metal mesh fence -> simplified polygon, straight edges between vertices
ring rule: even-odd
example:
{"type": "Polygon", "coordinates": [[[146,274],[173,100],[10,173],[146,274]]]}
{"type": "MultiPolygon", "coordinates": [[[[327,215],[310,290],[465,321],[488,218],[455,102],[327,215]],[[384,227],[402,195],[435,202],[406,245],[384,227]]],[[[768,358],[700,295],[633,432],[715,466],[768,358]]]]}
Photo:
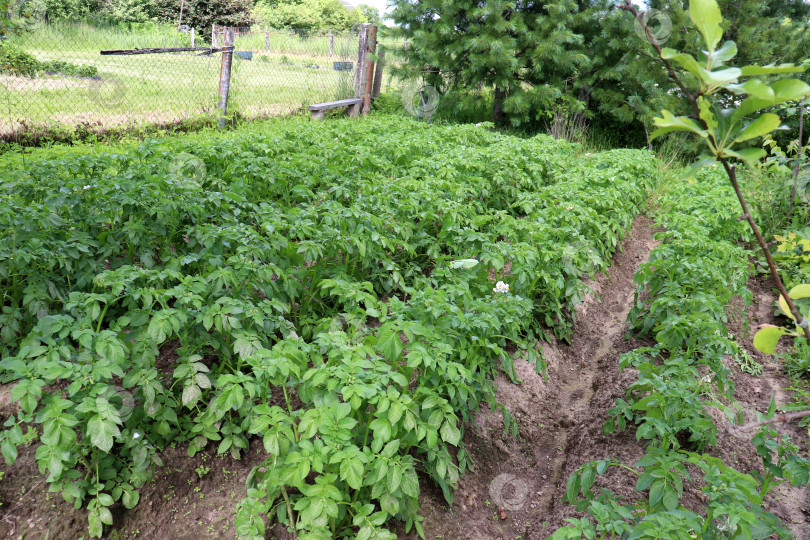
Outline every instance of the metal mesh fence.
{"type": "MultiPolygon", "coordinates": [[[[221,55],[204,51],[193,51],[153,54],[101,55],[100,51],[152,48],[205,47],[224,45],[223,28],[216,28],[207,36],[167,29],[144,31],[101,28],[81,23],[43,24],[1,43],[6,52],[0,64],[0,136],[7,137],[21,130],[58,125],[68,126],[82,124],[103,129],[118,126],[130,127],[145,124],[166,123],[216,112],[221,55]]],[[[235,30],[235,47],[228,110],[249,117],[286,114],[312,103],[353,97],[359,34],[334,32],[322,34],[242,28],[235,30]]]]}

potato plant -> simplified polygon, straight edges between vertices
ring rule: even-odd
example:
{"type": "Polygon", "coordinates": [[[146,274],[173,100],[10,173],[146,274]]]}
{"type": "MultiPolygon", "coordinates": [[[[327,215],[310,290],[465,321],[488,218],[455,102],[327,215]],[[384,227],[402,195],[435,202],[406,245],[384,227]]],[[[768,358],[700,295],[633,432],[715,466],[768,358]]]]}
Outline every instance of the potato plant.
{"type": "MultiPolygon", "coordinates": [[[[107,148],[56,148],[0,157],[4,203],[0,209],[0,279],[4,296],[0,333],[0,379],[13,383],[12,396],[21,406],[0,435],[0,449],[9,464],[17,458],[20,445],[35,438],[37,463],[52,490],[89,511],[89,534],[98,537],[112,520],[111,506],[136,506],[139,489],[162,464],[159,451],[169,443],[185,445],[190,456],[206,448],[240,457],[253,437],[260,438],[268,458],[251,473],[235,524],[240,537],[262,537],[267,514],[303,538],[389,538],[388,521],[398,519],[420,534],[418,471],[435,481],[450,501],[459,477],[472,465],[463,445],[464,426],[480,405],[503,409],[494,398],[493,377],[500,368],[516,381],[513,361],[528,361],[545,370],[536,348],[538,338],[570,337],[574,308],[585,292],[584,279],[605,268],[654,181],[654,158],[647,152],[620,150],[585,156],[580,147],[543,136],[522,139],[490,131],[486,126],[430,126],[406,119],[381,117],[316,125],[300,121],[262,123],[230,134],[206,133],[107,148]]],[[[504,409],[505,429],[517,433],[518,426],[504,409]]]]}
{"type": "MultiPolygon", "coordinates": [[[[725,428],[717,425],[706,408],[715,407],[723,411],[734,424],[742,421],[739,408],[734,401],[734,386],[723,358],[731,357],[744,369],[759,368],[726,328],[728,306],[735,295],[747,306],[753,296],[745,285],[751,270],[747,251],[737,244],[750,235],[733,210],[735,195],[719,167],[698,172],[695,184],[679,183],[662,196],[656,222],[664,229],[656,235],[662,241],[636,273],[636,300],[628,318],[633,331],[654,337],[656,345],[631,351],[620,358],[621,368],[637,370],[637,380],[626,389],[625,396],[616,400],[603,429],[607,433],[634,428],[637,439],[646,443],[646,455],[632,466],[611,459],[583,464],[568,480],[567,501],[588,515],[558,529],[551,538],[595,538],[599,537],[656,538],[790,538],[790,533],[776,516],[762,509],[768,494],[782,481],[805,486],[810,472],[810,461],[800,455],[796,446],[766,423],[752,441],[763,464],[763,471],[738,471],[707,454],[725,428]],[[634,473],[637,498],[618,502],[613,491],[598,486],[598,478],[611,466],[634,473]],[[705,496],[705,506],[697,510],[681,504],[685,484],[699,486],[705,496]],[[693,478],[689,470],[702,472],[703,478],[693,478]]],[[[762,418],[774,418],[774,403],[762,418]]]]}

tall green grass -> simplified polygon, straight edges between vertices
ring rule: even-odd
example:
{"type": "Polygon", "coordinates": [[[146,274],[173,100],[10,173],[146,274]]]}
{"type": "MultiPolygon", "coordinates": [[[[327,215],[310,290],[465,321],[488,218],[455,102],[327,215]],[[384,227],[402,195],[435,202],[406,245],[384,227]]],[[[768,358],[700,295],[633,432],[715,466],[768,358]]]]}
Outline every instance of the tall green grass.
{"type": "MultiPolygon", "coordinates": [[[[220,69],[220,55],[200,56],[196,53],[179,53],[136,55],[100,55],[101,50],[190,46],[190,36],[169,26],[145,25],[129,30],[116,27],[100,27],[81,22],[38,25],[30,32],[13,38],[14,42],[41,61],[59,60],[78,65],[94,65],[101,78],[97,80],[60,76],[40,76],[34,79],[8,76],[0,77],[0,132],[7,133],[33,125],[51,124],[66,125],[87,124],[99,127],[148,123],[164,123],[198,115],[215,113],[220,69]]],[[[229,110],[247,116],[258,116],[286,114],[312,103],[351,97],[354,72],[333,70],[332,61],[356,62],[357,36],[334,35],[334,54],[329,56],[329,37],[302,37],[289,33],[270,33],[270,51],[266,50],[264,31],[240,36],[236,39],[236,50],[254,50],[253,61],[234,59],[229,110]]],[[[208,45],[209,36],[197,36],[197,46],[208,45]]]]}

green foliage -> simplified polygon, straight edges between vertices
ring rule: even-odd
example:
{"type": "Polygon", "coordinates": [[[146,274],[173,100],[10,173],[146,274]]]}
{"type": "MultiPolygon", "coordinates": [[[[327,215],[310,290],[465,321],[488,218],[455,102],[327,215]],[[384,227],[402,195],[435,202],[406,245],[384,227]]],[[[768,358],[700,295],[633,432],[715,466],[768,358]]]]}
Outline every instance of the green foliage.
{"type": "Polygon", "coordinates": [[[17,45],[13,43],[1,43],[0,48],[0,73],[33,78],[44,72],[48,72],[71,76],[88,77],[98,76],[98,70],[95,66],[87,65],[79,66],[61,61],[40,61],[17,45]]]}
{"type": "Polygon", "coordinates": [[[801,283],[810,283],[810,226],[793,232],[789,231],[782,235],[773,236],[777,242],[777,247],[774,257],[779,263],[781,272],[787,286],[792,287],[801,283]]]}
{"type": "Polygon", "coordinates": [[[705,409],[703,393],[714,386],[729,400],[733,395],[733,387],[722,359],[729,355],[748,365],[751,359],[728,332],[726,308],[734,297],[741,297],[747,307],[753,297],[746,285],[750,269],[746,252],[736,243],[747,231],[737,220],[734,195],[719,171],[715,168],[700,174],[697,184],[680,183],[661,197],[658,218],[665,231],[655,235],[663,242],[652,251],[649,262],[641,265],[635,277],[637,288],[634,305],[629,315],[631,328],[643,334],[652,332],[658,344],[652,350],[641,349],[623,356],[619,365],[638,369],[638,380],[629,387],[624,398],[618,399],[605,426],[607,433],[635,424],[637,439],[648,439],[651,445],[667,449],[690,449],[699,451],[716,443],[717,428],[705,409]]]}
{"type": "Polygon", "coordinates": [[[569,478],[566,497],[569,503],[576,505],[578,511],[587,512],[588,518],[567,521],[572,524],[559,529],[549,538],[556,539],[591,538],[612,536],[633,539],[649,539],[672,538],[687,540],[694,538],[712,539],[729,538],[766,538],[775,535],[780,538],[791,538],[790,534],[775,515],[764,510],[761,506],[766,492],[753,476],[740,473],[723,464],[721,460],[704,454],[648,449],[647,453],[635,465],[641,472],[615,461],[605,460],[591,462],[581,467],[569,478]],[[612,466],[632,471],[637,477],[635,491],[644,497],[624,503],[608,488],[595,488],[597,475],[603,475],[612,466]],[[700,486],[705,501],[700,513],[686,508],[681,503],[685,484],[694,483],[700,486]],[[702,481],[693,480],[687,466],[702,474],[702,481]]]}
{"type": "Polygon", "coordinates": [[[25,51],[20,47],[12,43],[2,43],[0,46],[0,73],[29,77],[35,77],[37,73],[41,68],[40,62],[33,56],[25,51]]]}
{"type": "MultiPolygon", "coordinates": [[[[588,517],[570,520],[550,538],[595,538],[602,534],[634,538],[765,538],[771,535],[789,539],[789,533],[775,516],[763,510],[764,498],[780,483],[807,484],[808,463],[791,443],[766,426],[753,442],[763,461],[763,472],[741,473],[710,456],[698,454],[716,443],[718,429],[706,407],[718,407],[733,421],[738,421],[736,407],[726,405],[733,397],[733,385],[723,361],[726,355],[734,355],[740,363],[751,360],[725,328],[727,306],[735,294],[750,303],[751,293],[744,287],[750,270],[747,253],[736,244],[748,231],[736,218],[734,194],[719,170],[712,168],[698,173],[696,184],[680,183],[663,195],[657,223],[666,230],[658,235],[663,242],[653,250],[649,263],[643,264],[637,273],[636,303],[629,316],[632,328],[646,334],[652,332],[658,344],[653,347],[638,349],[620,357],[621,367],[637,369],[638,377],[610,411],[604,430],[607,434],[635,426],[637,439],[649,441],[646,453],[632,468],[611,459],[587,463],[568,478],[567,500],[588,517]],[[623,502],[608,488],[597,487],[596,478],[613,466],[636,473],[638,498],[623,502]],[[705,498],[701,509],[681,504],[685,484],[700,486],[705,498]],[[697,468],[704,476],[694,480],[689,471],[697,468]]],[[[763,417],[772,417],[776,409],[773,405],[763,417]]]]}
{"type": "Polygon", "coordinates": [[[62,61],[54,60],[54,61],[39,62],[39,70],[49,72],[72,76],[85,77],[94,77],[98,75],[98,70],[95,66],[89,65],[85,65],[79,66],[62,61]]]}
{"type": "Polygon", "coordinates": [[[806,320],[810,315],[810,284],[797,284],[786,293],[798,310],[800,315],[799,321],[789,308],[784,296],[780,294],[778,300],[778,304],[782,313],[794,323],[794,328],[769,325],[762,325],[754,337],[754,347],[767,354],[774,354],[776,346],[781,337],[786,335],[798,337],[802,337],[804,333],[800,325],[802,317],[807,325],[806,320]]]}
{"type": "Polygon", "coordinates": [[[379,21],[379,15],[374,8],[362,5],[350,12],[337,0],[297,0],[287,1],[261,0],[255,4],[253,13],[258,24],[280,29],[289,29],[303,31],[326,31],[330,30],[341,31],[351,30],[354,26],[362,22],[372,22],[372,18],[379,21]]]}
{"type": "Polygon", "coordinates": [[[661,57],[679,67],[689,79],[693,90],[682,89],[691,93],[686,96],[693,105],[699,119],[683,116],[675,117],[670,111],[662,110],[662,117],[654,119],[657,130],[652,134],[653,138],[670,132],[685,131],[703,138],[709,151],[709,155],[702,155],[695,165],[694,171],[717,159],[740,160],[753,165],[766,154],[764,150],[756,148],[739,148],[738,144],[770,133],[781,124],[779,117],[772,113],[765,113],[757,117],[750,116],[763,109],[791,101],[801,100],[810,94],[810,86],[797,79],[781,79],[770,84],[762,79],[766,75],[781,75],[800,72],[804,69],[793,64],[747,65],[735,67],[728,63],[738,55],[738,47],[734,41],[727,40],[718,48],[723,32],[721,28],[722,16],[715,0],[695,0],[690,3],[690,17],[703,38],[705,49],[696,56],[667,47],[661,50],[661,57]],[[728,107],[728,94],[739,95],[739,107],[728,107]]]}
{"type": "MultiPolygon", "coordinates": [[[[254,21],[252,13],[253,4],[252,0],[189,0],[184,2],[182,20],[184,24],[194,27],[198,36],[209,36],[213,24],[220,26],[243,27],[249,27],[254,21]]],[[[180,16],[180,2],[173,0],[154,0],[154,7],[157,19],[164,22],[177,24],[180,16]]]]}
{"type": "Polygon", "coordinates": [[[12,396],[22,407],[0,436],[0,449],[8,463],[15,461],[25,425],[33,425],[38,466],[53,489],[77,506],[87,505],[91,535],[100,536],[117,500],[128,508],[138,503],[138,490],[161,464],[157,452],[169,443],[186,444],[190,456],[214,444],[218,453],[240,456],[253,436],[261,437],[268,458],[252,472],[236,523],[240,536],[262,536],[265,525],[262,514],[310,537],[391,537],[386,524],[393,518],[420,534],[418,469],[439,485],[448,501],[470,461],[462,442],[464,426],[483,402],[504,412],[505,429],[517,434],[517,423],[495,400],[493,378],[499,368],[513,378],[515,357],[545,370],[534,346],[547,332],[570,337],[573,309],[586,291],[583,279],[604,268],[643,203],[654,174],[653,157],[642,151],[614,151],[582,157],[580,147],[543,136],[521,139],[474,126],[431,126],[400,117],[373,117],[356,121],[262,123],[234,133],[159,140],[102,151],[82,147],[0,157],[5,199],[0,211],[0,281],[5,298],[0,321],[0,380],[13,383],[12,396]]]}
{"type": "MultiPolygon", "coordinates": [[[[615,8],[616,1],[559,2],[554,0],[530,3],[510,2],[482,5],[471,2],[454,2],[451,6],[438,0],[426,2],[395,2],[392,19],[401,26],[396,31],[410,43],[403,55],[408,63],[406,74],[424,77],[443,91],[466,95],[466,99],[489,105],[490,113],[501,110],[507,123],[540,129],[557,105],[573,113],[582,111],[598,127],[616,126],[618,132],[633,130],[629,141],[647,140],[644,131],[660,108],[686,113],[666,73],[659,69],[658,59],[650,54],[649,44],[638,36],[624,14],[615,8]]],[[[738,62],[765,65],[776,62],[801,63],[810,45],[810,6],[800,2],[764,2],[744,0],[720,3],[720,12],[728,21],[727,37],[738,44],[738,62]]],[[[705,47],[698,31],[689,24],[688,3],[655,0],[646,3],[671,20],[673,32],[666,32],[666,46],[697,57],[705,47]]]]}
{"type": "Polygon", "coordinates": [[[579,107],[579,101],[564,91],[565,80],[581,69],[587,69],[589,61],[583,50],[583,36],[574,29],[587,26],[596,16],[597,9],[579,10],[573,2],[543,2],[528,4],[513,1],[483,4],[470,1],[447,3],[436,0],[422,2],[397,2],[391,14],[393,21],[399,25],[397,32],[407,39],[408,45],[404,52],[408,62],[407,69],[412,75],[429,69],[428,82],[447,90],[470,90],[482,86],[493,91],[493,121],[497,124],[507,118],[513,126],[537,120],[559,102],[579,107]]]}

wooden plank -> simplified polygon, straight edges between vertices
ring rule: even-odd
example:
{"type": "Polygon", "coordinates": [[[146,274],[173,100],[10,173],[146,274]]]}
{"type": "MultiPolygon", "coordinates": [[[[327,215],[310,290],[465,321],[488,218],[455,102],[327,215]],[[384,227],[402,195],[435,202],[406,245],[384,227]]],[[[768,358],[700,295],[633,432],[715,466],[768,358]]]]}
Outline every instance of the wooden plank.
{"type": "Polygon", "coordinates": [[[383,66],[385,58],[385,49],[381,49],[378,54],[378,61],[376,64],[374,79],[372,89],[372,99],[378,98],[380,95],[383,73],[383,66]]]}
{"type": "Polygon", "coordinates": [[[366,53],[366,49],[369,29],[372,25],[369,23],[362,23],[359,34],[359,41],[358,54],[354,82],[354,98],[363,98],[364,85],[366,53]]]}
{"type": "Polygon", "coordinates": [[[363,100],[359,98],[349,98],[351,99],[346,99],[332,102],[328,102],[310,105],[309,108],[310,111],[317,111],[340,107],[343,106],[348,106],[360,104],[363,100]]]}
{"type": "Polygon", "coordinates": [[[234,46],[233,45],[235,37],[233,30],[225,30],[223,53],[221,59],[221,67],[219,85],[219,98],[218,109],[220,109],[219,125],[220,129],[224,129],[225,125],[225,116],[227,113],[227,105],[229,94],[231,78],[231,72],[234,46]]]}

